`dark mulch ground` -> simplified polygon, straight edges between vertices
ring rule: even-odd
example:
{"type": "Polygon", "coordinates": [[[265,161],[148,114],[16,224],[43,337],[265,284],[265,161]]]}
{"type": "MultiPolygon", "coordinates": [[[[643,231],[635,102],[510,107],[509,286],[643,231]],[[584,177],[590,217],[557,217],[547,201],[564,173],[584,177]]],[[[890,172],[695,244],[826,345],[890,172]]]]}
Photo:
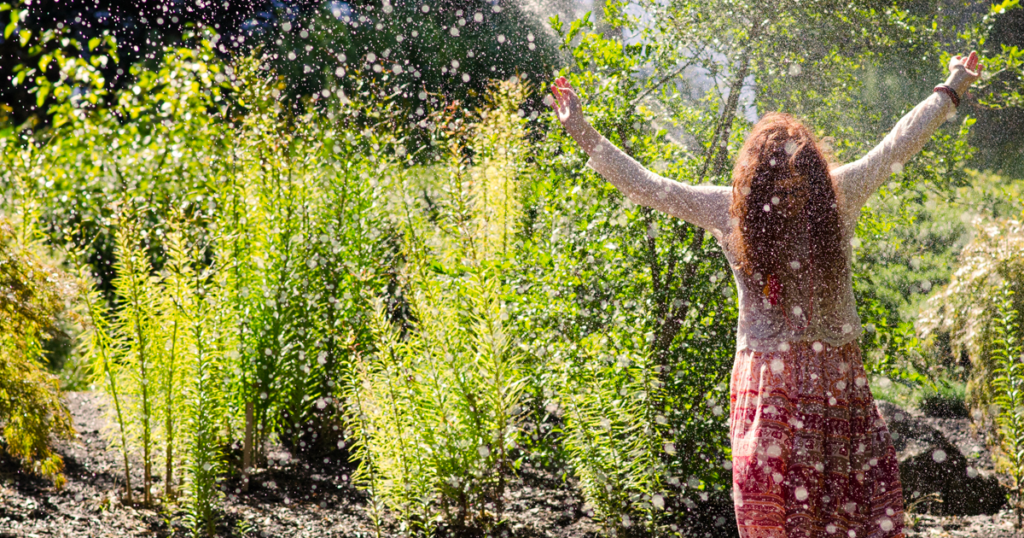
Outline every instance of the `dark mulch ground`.
{"type": "MultiPolygon", "coordinates": [[[[119,454],[107,448],[103,433],[106,421],[101,408],[102,396],[90,392],[68,393],[67,404],[74,418],[78,439],[57,446],[65,460],[68,485],[58,492],[46,481],[21,472],[13,460],[0,458],[0,538],[48,536],[75,537],[171,536],[184,534],[181,516],[167,515],[159,510],[127,507],[117,498],[123,487],[123,468],[119,454]]],[[[352,470],[337,454],[312,463],[291,459],[284,450],[271,450],[269,467],[256,470],[251,479],[249,491],[243,494],[238,478],[226,481],[225,517],[217,533],[223,536],[270,537],[368,537],[377,535],[366,509],[366,496],[352,486],[348,476],[352,470]]],[[[583,510],[583,501],[574,489],[554,474],[526,467],[506,495],[507,531],[514,537],[573,537],[596,536],[598,528],[583,510]]],[[[136,498],[141,497],[141,472],[134,468],[132,478],[136,498]]],[[[384,534],[394,535],[393,521],[385,521],[384,534]]]]}
{"type": "MultiPolygon", "coordinates": [[[[68,400],[79,438],[59,445],[67,467],[68,486],[56,492],[48,482],[20,472],[15,462],[0,458],[0,538],[49,536],[70,537],[183,536],[182,520],[157,510],[127,507],[116,498],[123,481],[118,453],[108,450],[101,431],[105,423],[100,406],[102,397],[93,393],[69,393],[68,400]]],[[[282,450],[271,451],[271,465],[254,473],[249,492],[240,492],[238,480],[229,481],[224,518],[218,533],[224,536],[269,537],[372,537],[377,535],[366,510],[366,496],[351,486],[349,478],[351,468],[338,457],[327,456],[324,461],[305,463],[289,458],[282,450]]],[[[600,532],[596,524],[588,517],[579,494],[559,477],[541,470],[525,468],[506,496],[507,534],[517,537],[593,538],[600,532]]],[[[907,528],[909,536],[995,538],[1015,536],[1011,514],[1004,509],[1000,514],[976,516],[936,516],[914,513],[915,528],[907,528]]],[[[900,410],[914,425],[939,430],[968,457],[969,464],[984,474],[992,472],[992,460],[981,439],[972,432],[969,419],[929,418],[918,412],[900,410]]],[[[394,535],[393,522],[385,522],[384,535],[394,535]]],[[[904,452],[918,448],[920,442],[910,439],[904,452]]],[[[141,484],[141,476],[132,476],[133,485],[141,484]]]]}

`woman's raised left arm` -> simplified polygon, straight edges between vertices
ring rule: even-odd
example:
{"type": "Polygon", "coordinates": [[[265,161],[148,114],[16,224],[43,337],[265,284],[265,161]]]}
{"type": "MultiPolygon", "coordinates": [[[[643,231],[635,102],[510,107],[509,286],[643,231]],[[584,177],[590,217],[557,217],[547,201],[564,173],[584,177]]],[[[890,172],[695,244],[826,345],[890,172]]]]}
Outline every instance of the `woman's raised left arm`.
{"type": "Polygon", "coordinates": [[[839,167],[831,172],[840,193],[841,213],[855,217],[871,195],[894,173],[900,171],[905,163],[921,150],[941,124],[954,114],[960,98],[965,95],[971,84],[980,77],[983,66],[979,63],[977,53],[973,51],[967,58],[957,56],[951,59],[949,65],[950,74],[945,83],[937,87],[933,93],[902,118],[880,144],[858,160],[839,167]]]}

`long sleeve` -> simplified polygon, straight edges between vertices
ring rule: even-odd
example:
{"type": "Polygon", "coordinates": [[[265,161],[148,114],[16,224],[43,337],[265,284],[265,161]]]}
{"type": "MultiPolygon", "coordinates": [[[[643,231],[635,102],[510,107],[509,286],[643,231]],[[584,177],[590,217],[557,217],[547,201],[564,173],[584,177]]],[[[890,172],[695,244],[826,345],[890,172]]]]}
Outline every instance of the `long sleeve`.
{"type": "Polygon", "coordinates": [[[614,185],[636,204],[646,206],[706,229],[719,239],[728,231],[728,211],[731,200],[731,188],[706,185],[695,186],[665,178],[650,171],[602,137],[600,141],[592,151],[587,165],[614,185]]]}
{"type": "Polygon", "coordinates": [[[898,172],[907,161],[921,150],[941,124],[955,114],[955,107],[947,95],[935,92],[902,117],[893,129],[879,144],[860,159],[842,166],[832,171],[832,175],[840,192],[843,206],[841,212],[847,219],[854,220],[872,193],[886,181],[894,172],[898,172]]]}

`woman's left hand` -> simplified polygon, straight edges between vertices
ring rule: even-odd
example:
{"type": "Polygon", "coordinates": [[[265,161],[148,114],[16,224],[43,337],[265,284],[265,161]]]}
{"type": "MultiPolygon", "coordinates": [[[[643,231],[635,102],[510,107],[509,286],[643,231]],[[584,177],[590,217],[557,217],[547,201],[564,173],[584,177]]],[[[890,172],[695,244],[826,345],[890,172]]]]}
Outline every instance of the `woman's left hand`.
{"type": "Polygon", "coordinates": [[[959,55],[952,57],[949,62],[949,66],[950,75],[946,83],[955,89],[959,94],[963,95],[972,84],[980,78],[983,70],[983,64],[980,63],[980,59],[976,51],[972,51],[966,58],[959,55]]]}

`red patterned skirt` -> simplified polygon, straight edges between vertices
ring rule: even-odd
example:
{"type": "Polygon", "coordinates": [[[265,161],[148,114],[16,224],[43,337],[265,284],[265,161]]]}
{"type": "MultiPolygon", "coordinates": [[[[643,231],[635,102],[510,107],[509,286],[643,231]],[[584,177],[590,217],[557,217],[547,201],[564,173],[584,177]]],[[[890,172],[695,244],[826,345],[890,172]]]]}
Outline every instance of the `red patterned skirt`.
{"type": "Polygon", "coordinates": [[[903,499],[895,450],[885,423],[874,404],[863,366],[859,345],[855,342],[837,348],[818,343],[799,342],[786,351],[772,352],[739,351],[731,377],[731,431],[735,512],[741,538],[892,538],[903,536],[903,499]]]}

